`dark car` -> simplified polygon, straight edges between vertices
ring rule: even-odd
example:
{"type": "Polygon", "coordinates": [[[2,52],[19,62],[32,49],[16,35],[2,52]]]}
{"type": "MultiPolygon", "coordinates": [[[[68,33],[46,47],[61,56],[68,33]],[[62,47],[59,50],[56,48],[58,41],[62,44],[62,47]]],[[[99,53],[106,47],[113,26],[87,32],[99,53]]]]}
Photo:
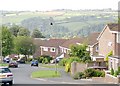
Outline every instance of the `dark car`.
{"type": "Polygon", "coordinates": [[[10,62],[10,58],[4,58],[4,60],[3,61],[7,63],[8,63],[10,62]]]}
{"type": "Polygon", "coordinates": [[[11,67],[17,68],[18,67],[18,63],[15,61],[11,61],[13,62],[10,62],[8,66],[11,67]]]}
{"type": "Polygon", "coordinates": [[[38,66],[38,61],[37,60],[33,60],[32,62],[31,60],[31,66],[38,66]]]}
{"type": "Polygon", "coordinates": [[[23,58],[19,59],[16,61],[19,63],[25,63],[25,59],[23,58]]]}

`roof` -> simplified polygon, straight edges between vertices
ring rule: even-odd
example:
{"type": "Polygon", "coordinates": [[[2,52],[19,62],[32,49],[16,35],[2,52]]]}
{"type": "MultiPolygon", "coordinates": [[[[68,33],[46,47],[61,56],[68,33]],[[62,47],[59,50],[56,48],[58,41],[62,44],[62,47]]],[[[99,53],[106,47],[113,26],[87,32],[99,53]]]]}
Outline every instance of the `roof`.
{"type": "Polygon", "coordinates": [[[43,39],[45,40],[41,39],[34,39],[34,44],[38,46],[52,47],[57,47],[61,45],[66,41],[69,39],[43,39]]]}
{"type": "Polygon", "coordinates": [[[62,44],[61,47],[69,48],[71,44],[72,45],[73,45],[77,43],[83,43],[84,38],[72,38],[62,44]]]}
{"type": "Polygon", "coordinates": [[[93,45],[97,43],[98,42],[97,39],[100,33],[96,32],[94,33],[90,33],[92,34],[88,35],[84,41],[85,42],[89,45],[93,45]]]}
{"type": "Polygon", "coordinates": [[[115,31],[120,32],[120,28],[118,28],[118,24],[116,23],[109,23],[111,24],[107,24],[107,25],[111,31],[115,31]]]}
{"type": "Polygon", "coordinates": [[[99,39],[104,32],[107,27],[111,30],[109,31],[113,31],[120,32],[120,27],[119,29],[120,24],[114,23],[110,23],[106,25],[100,34],[97,39],[99,40],[99,39]]]}
{"type": "Polygon", "coordinates": [[[48,40],[48,42],[44,45],[47,47],[58,47],[64,43],[64,42],[68,40],[69,39],[52,39],[48,40]]]}

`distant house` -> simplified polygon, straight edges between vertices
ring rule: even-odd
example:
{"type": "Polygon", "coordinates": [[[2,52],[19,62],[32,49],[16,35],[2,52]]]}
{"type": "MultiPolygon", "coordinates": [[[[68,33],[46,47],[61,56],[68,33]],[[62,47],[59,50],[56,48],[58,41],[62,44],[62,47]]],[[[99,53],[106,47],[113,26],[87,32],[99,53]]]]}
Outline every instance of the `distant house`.
{"type": "Polygon", "coordinates": [[[72,38],[68,40],[61,45],[59,46],[60,50],[60,53],[65,55],[63,56],[65,57],[69,57],[70,47],[71,45],[82,44],[83,44],[83,42],[84,38],[72,38]]]}
{"type": "MultiPolygon", "coordinates": [[[[36,51],[36,55],[39,51],[39,56],[42,55],[48,55],[54,58],[59,55],[57,54],[60,54],[60,51],[59,46],[61,45],[66,41],[68,40],[66,39],[52,39],[40,40],[39,38],[38,43],[35,43],[38,45],[38,49],[36,51]]],[[[37,41],[36,40],[36,42],[37,42],[37,41]]]]}
{"type": "Polygon", "coordinates": [[[102,57],[105,61],[105,59],[109,52],[110,54],[111,50],[113,52],[113,56],[111,57],[109,57],[109,69],[113,68],[114,69],[116,70],[118,67],[119,65],[120,67],[120,51],[119,53],[120,45],[120,39],[119,41],[120,37],[120,28],[118,28],[118,24],[112,23],[111,24],[107,24],[102,31],[98,37],[99,47],[99,53],[100,59],[102,57]]]}

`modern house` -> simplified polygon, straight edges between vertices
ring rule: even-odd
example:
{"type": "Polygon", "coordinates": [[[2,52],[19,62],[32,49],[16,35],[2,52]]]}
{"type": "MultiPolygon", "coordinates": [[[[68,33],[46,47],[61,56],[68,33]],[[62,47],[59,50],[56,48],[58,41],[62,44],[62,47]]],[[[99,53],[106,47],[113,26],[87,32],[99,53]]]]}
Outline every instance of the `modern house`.
{"type": "Polygon", "coordinates": [[[61,45],[59,46],[60,50],[60,53],[65,55],[63,56],[65,57],[69,57],[70,49],[71,45],[82,44],[83,44],[84,38],[80,37],[82,38],[72,38],[68,40],[61,45]]]}
{"type": "Polygon", "coordinates": [[[118,24],[112,23],[111,24],[107,24],[104,28],[100,34],[97,39],[98,39],[99,45],[99,55],[101,59],[102,57],[104,61],[105,59],[108,54],[108,53],[112,52],[113,53],[112,57],[109,57],[109,61],[108,59],[109,65],[109,69],[114,68],[112,69],[117,70],[118,66],[120,66],[120,51],[119,53],[120,45],[120,39],[119,41],[120,37],[120,28],[118,28],[118,24]]]}
{"type": "Polygon", "coordinates": [[[40,55],[38,56],[44,55],[48,55],[54,58],[60,54],[60,51],[59,46],[63,44],[64,42],[68,40],[69,39],[46,39],[42,40],[40,39],[36,39],[36,43],[35,41],[36,45],[38,45],[38,49],[36,51],[36,55],[40,55]]]}

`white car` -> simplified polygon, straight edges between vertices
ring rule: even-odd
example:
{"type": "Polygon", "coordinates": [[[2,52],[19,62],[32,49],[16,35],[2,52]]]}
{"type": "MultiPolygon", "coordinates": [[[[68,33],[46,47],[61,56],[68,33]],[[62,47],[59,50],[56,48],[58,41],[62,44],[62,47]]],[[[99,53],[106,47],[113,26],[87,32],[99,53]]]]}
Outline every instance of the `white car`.
{"type": "Polygon", "coordinates": [[[3,84],[9,83],[9,85],[12,85],[13,83],[13,75],[8,67],[0,67],[0,83],[5,83],[3,84]]]}

